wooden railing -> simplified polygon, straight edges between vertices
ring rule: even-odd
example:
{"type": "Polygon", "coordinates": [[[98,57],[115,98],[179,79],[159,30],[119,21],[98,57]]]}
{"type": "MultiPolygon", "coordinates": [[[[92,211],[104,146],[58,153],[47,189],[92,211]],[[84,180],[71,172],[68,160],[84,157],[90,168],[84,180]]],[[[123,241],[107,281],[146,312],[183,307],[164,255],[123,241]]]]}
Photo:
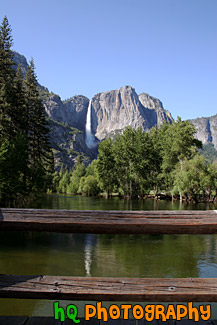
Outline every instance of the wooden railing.
{"type": "MultiPolygon", "coordinates": [[[[116,301],[120,300],[129,301],[178,301],[196,301],[217,302],[217,279],[179,278],[181,279],[147,278],[106,278],[51,276],[34,276],[0,275],[0,298],[62,299],[73,300],[103,300],[116,301]]],[[[89,233],[156,234],[210,234],[217,233],[217,214],[215,210],[210,211],[89,211],[53,210],[18,209],[0,209],[0,230],[21,231],[25,230],[37,231],[89,233]]]]}
{"type": "Polygon", "coordinates": [[[82,300],[86,301],[90,300],[105,301],[148,301],[157,302],[162,301],[166,302],[177,301],[177,302],[184,301],[217,302],[217,279],[182,278],[178,279],[152,278],[117,278],[85,277],[49,276],[30,276],[0,275],[0,298],[42,299],[63,300],[82,300]]]}
{"type": "Polygon", "coordinates": [[[10,230],[25,231],[44,231],[70,233],[123,234],[212,234],[217,233],[217,210],[199,211],[106,211],[96,210],[92,211],[68,210],[48,210],[26,209],[0,209],[0,231],[10,230]]]}

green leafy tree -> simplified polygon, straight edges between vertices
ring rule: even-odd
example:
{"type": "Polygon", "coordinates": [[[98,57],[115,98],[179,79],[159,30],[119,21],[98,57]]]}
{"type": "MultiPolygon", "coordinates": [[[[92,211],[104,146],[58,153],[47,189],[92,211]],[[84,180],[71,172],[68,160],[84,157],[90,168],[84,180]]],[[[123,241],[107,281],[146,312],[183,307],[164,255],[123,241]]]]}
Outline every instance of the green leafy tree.
{"type": "Polygon", "coordinates": [[[86,171],[84,163],[79,159],[76,164],[69,181],[66,192],[69,193],[74,194],[78,194],[79,187],[80,183],[80,179],[84,176],[85,176],[86,171]]]}
{"type": "Polygon", "coordinates": [[[133,170],[136,153],[136,131],[128,126],[124,131],[123,134],[116,138],[114,142],[114,149],[115,163],[117,174],[119,184],[120,188],[123,193],[125,197],[131,198],[133,193],[133,181],[135,177],[133,174],[134,170],[133,170]]]}
{"type": "Polygon", "coordinates": [[[160,131],[161,146],[162,164],[162,179],[164,179],[165,188],[171,190],[173,183],[173,175],[172,171],[175,169],[178,162],[181,170],[182,169],[183,161],[186,159],[190,159],[194,157],[197,153],[197,149],[202,147],[202,143],[195,138],[196,130],[192,123],[188,121],[181,121],[181,118],[179,118],[171,124],[164,125],[160,131]]]}
{"type": "Polygon", "coordinates": [[[205,189],[206,187],[206,192],[209,201],[213,201],[216,199],[217,195],[217,162],[215,161],[211,164],[207,163],[207,174],[202,181],[204,184],[205,189]]]}
{"type": "Polygon", "coordinates": [[[99,182],[101,189],[105,191],[107,197],[111,194],[113,190],[116,183],[115,159],[113,149],[113,145],[111,139],[108,138],[100,143],[99,146],[99,154],[97,159],[96,166],[97,172],[99,176],[99,182]]]}
{"type": "Polygon", "coordinates": [[[57,191],[60,193],[66,193],[69,185],[70,180],[70,176],[67,169],[66,168],[65,172],[62,172],[59,180],[59,184],[57,188],[57,191]]]}
{"type": "Polygon", "coordinates": [[[198,154],[189,160],[187,159],[182,160],[182,169],[179,164],[174,171],[174,184],[173,189],[174,193],[180,195],[180,200],[184,196],[185,199],[189,200],[193,200],[196,202],[198,202],[201,195],[205,195],[207,188],[207,182],[209,178],[208,167],[204,157],[198,154]]]}
{"type": "Polygon", "coordinates": [[[150,175],[150,183],[155,195],[159,194],[160,189],[163,188],[163,183],[162,166],[163,156],[162,151],[163,153],[162,142],[161,137],[163,132],[167,129],[168,125],[169,124],[165,123],[160,128],[157,126],[154,127],[150,130],[149,135],[150,138],[152,143],[153,153],[152,167],[150,175]]]}
{"type": "Polygon", "coordinates": [[[123,135],[116,138],[113,145],[113,149],[115,160],[115,165],[118,183],[119,183],[120,189],[124,196],[130,198],[134,196],[143,196],[145,192],[149,190],[152,180],[152,175],[156,167],[155,164],[155,158],[153,144],[151,139],[148,134],[144,133],[141,128],[137,130],[128,127],[124,130],[123,135]]]}
{"type": "Polygon", "coordinates": [[[92,175],[87,175],[89,176],[85,176],[81,177],[79,184],[78,194],[79,193],[89,196],[94,195],[95,195],[99,194],[100,190],[97,179],[92,175]]]}

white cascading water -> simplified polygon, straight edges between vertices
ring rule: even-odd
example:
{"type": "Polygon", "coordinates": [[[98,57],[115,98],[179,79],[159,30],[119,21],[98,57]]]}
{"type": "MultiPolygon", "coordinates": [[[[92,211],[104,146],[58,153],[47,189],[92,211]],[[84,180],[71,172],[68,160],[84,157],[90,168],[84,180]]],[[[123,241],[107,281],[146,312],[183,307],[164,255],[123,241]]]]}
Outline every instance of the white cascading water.
{"type": "Polygon", "coordinates": [[[91,276],[91,269],[92,255],[93,239],[93,235],[91,234],[87,234],[85,240],[85,266],[86,276],[91,276]]]}
{"type": "Polygon", "coordinates": [[[86,141],[85,139],[86,144],[89,149],[93,148],[95,145],[95,139],[92,133],[91,128],[91,100],[90,100],[87,112],[86,123],[86,141]]]}

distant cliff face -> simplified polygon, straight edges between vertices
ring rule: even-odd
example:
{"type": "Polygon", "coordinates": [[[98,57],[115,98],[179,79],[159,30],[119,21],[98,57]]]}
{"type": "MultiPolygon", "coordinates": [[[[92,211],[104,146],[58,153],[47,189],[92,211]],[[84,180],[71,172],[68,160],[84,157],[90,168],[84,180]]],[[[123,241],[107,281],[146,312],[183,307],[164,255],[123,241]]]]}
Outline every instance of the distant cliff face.
{"type": "Polygon", "coordinates": [[[172,118],[169,112],[165,111],[162,104],[159,100],[152,97],[146,94],[137,95],[134,88],[130,86],[126,86],[119,89],[106,92],[95,95],[92,100],[92,131],[99,140],[101,140],[112,135],[128,126],[137,129],[141,127],[145,132],[151,129],[156,124],[160,125],[165,120],[171,123],[172,122],[172,118]]]}
{"type": "Polygon", "coordinates": [[[107,137],[112,133],[117,130],[123,130],[126,126],[130,126],[134,128],[142,127],[146,132],[150,127],[150,121],[144,118],[143,108],[135,91],[132,87],[126,86],[128,87],[123,87],[118,90],[109,91],[95,95],[92,100],[92,131],[99,140],[101,140],[107,137]]]}
{"type": "Polygon", "coordinates": [[[20,64],[22,74],[24,75],[27,70],[27,61],[25,57],[25,56],[22,55],[16,52],[13,52],[13,60],[15,64],[15,68],[16,70],[19,64],[20,64]]]}
{"type": "Polygon", "coordinates": [[[159,126],[161,126],[164,122],[165,121],[169,123],[171,123],[173,119],[171,113],[167,110],[164,109],[163,106],[162,102],[158,99],[151,96],[145,93],[143,93],[139,95],[139,99],[143,106],[148,109],[152,123],[156,124],[159,126]]]}
{"type": "Polygon", "coordinates": [[[70,126],[66,123],[62,123],[51,119],[49,119],[50,135],[49,133],[50,138],[50,142],[54,152],[54,156],[55,166],[58,171],[60,168],[62,163],[70,168],[74,165],[77,156],[80,154],[86,164],[90,163],[96,156],[96,152],[90,151],[86,145],[85,140],[85,136],[84,132],[70,126]]]}
{"type": "MultiPolygon", "coordinates": [[[[172,117],[170,113],[164,109],[162,104],[159,100],[144,93],[138,96],[134,89],[130,86],[126,86],[119,89],[106,92],[95,95],[91,101],[91,122],[92,132],[99,141],[124,130],[128,126],[137,129],[141,127],[145,132],[151,129],[155,125],[161,125],[165,120],[170,123],[172,122],[172,117]]],[[[89,101],[89,99],[83,96],[75,96],[66,101],[61,101],[60,97],[56,95],[52,95],[46,100],[44,102],[45,111],[52,120],[65,123],[82,131],[85,131],[86,118],[89,101]]]]}
{"type": "Polygon", "coordinates": [[[193,123],[197,131],[196,137],[200,140],[201,140],[203,144],[213,143],[214,146],[216,150],[217,148],[217,115],[213,115],[215,116],[205,118],[205,117],[189,120],[189,121],[193,123]]]}
{"type": "Polygon", "coordinates": [[[50,131],[50,140],[51,144],[54,149],[55,161],[56,167],[57,165],[59,169],[62,162],[70,168],[74,165],[77,156],[79,153],[87,164],[97,157],[97,150],[90,150],[87,146],[85,140],[85,127],[87,110],[89,102],[89,99],[83,96],[75,96],[66,101],[62,102],[60,97],[57,95],[51,95],[43,102],[46,114],[49,119],[50,131]]]}
{"type": "Polygon", "coordinates": [[[75,96],[67,100],[62,102],[59,96],[57,95],[52,95],[46,100],[44,102],[45,111],[48,117],[59,122],[67,123],[69,125],[73,127],[75,127],[82,131],[86,130],[85,129],[87,110],[89,102],[89,99],[83,96],[75,96]]]}

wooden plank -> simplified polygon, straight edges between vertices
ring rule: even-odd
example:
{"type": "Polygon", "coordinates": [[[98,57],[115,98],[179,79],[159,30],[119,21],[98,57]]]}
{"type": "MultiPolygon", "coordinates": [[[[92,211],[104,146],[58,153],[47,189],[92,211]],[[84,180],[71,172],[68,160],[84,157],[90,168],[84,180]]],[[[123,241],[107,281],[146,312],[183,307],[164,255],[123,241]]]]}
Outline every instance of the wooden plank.
{"type": "MultiPolygon", "coordinates": [[[[159,324],[159,320],[154,319],[153,321],[147,321],[144,319],[140,319],[142,320],[138,320],[138,325],[161,325],[163,324],[159,324]]],[[[168,325],[166,323],[168,322],[164,322],[166,324],[164,325],[168,325]]]]}
{"type": "MultiPolygon", "coordinates": [[[[37,317],[39,316],[29,318],[26,316],[0,316],[0,325],[36,325],[40,324],[41,325],[60,325],[64,324],[65,325],[69,325],[73,324],[73,320],[67,319],[66,320],[62,322],[59,320],[55,320],[54,317],[37,317]]],[[[100,323],[99,319],[94,318],[86,322],[84,318],[80,318],[79,317],[80,321],[79,325],[99,325],[100,323]]],[[[124,324],[127,325],[132,325],[130,324],[126,323],[124,324]]],[[[109,325],[109,322],[107,322],[107,325],[109,325]]]]}
{"type": "MultiPolygon", "coordinates": [[[[116,320],[109,318],[108,321],[100,321],[100,325],[136,325],[136,320],[134,319],[130,319],[126,320],[122,319],[121,318],[116,320]]],[[[88,325],[87,323],[86,325],[88,325]]]]}
{"type": "MultiPolygon", "coordinates": [[[[80,321],[79,325],[98,325],[100,324],[100,320],[99,320],[96,318],[92,318],[89,320],[88,321],[86,320],[82,317],[77,317],[75,318],[80,320],[80,321]]],[[[63,322],[60,323],[66,325],[70,325],[75,324],[73,325],[77,324],[75,323],[71,320],[69,319],[67,319],[63,322]]],[[[108,322],[107,325],[110,325],[108,322]]]]}
{"type": "MultiPolygon", "coordinates": [[[[32,317],[28,319],[28,317],[16,316],[0,316],[0,324],[3,325],[39,325],[37,324],[44,325],[55,325],[60,324],[69,325],[73,324],[72,320],[67,319],[63,322],[57,321],[52,317],[32,317]]],[[[151,322],[147,321],[143,319],[138,321],[138,325],[196,325],[194,324],[201,325],[217,325],[217,320],[212,320],[204,321],[200,320],[196,322],[192,320],[183,319],[185,320],[175,321],[170,320],[164,322],[160,320],[154,320],[151,322]]],[[[129,319],[129,320],[120,319],[116,320],[109,319],[107,323],[99,320],[95,318],[90,319],[89,321],[85,321],[84,318],[79,318],[81,322],[80,321],[79,325],[99,325],[99,324],[103,325],[107,324],[108,325],[136,325],[136,320],[129,319]]]]}
{"type": "Polygon", "coordinates": [[[0,298],[47,299],[85,300],[110,301],[151,301],[156,302],[160,301],[169,302],[192,301],[197,302],[217,302],[217,278],[179,278],[175,279],[147,278],[105,278],[50,276],[36,276],[0,275],[0,298]]]}
{"type": "Polygon", "coordinates": [[[3,325],[26,325],[28,318],[27,316],[0,316],[0,324],[3,325]]]}
{"type": "Polygon", "coordinates": [[[193,211],[98,211],[62,210],[49,210],[27,209],[1,209],[0,211],[0,230],[4,231],[8,230],[27,231],[41,231],[77,233],[101,233],[144,234],[212,234],[217,233],[217,210],[193,211]]]}
{"type": "MultiPolygon", "coordinates": [[[[99,325],[101,321],[96,318],[92,318],[89,320],[88,321],[83,318],[83,322],[78,325],[99,325]]],[[[106,324],[109,325],[109,323],[106,324]]]]}
{"type": "MultiPolygon", "coordinates": [[[[175,323],[176,321],[172,319],[169,319],[165,321],[162,321],[162,319],[159,319],[158,321],[157,319],[158,325],[175,325],[175,323]]],[[[147,323],[146,325],[148,325],[147,323]]],[[[187,325],[186,323],[185,325],[187,325]]],[[[205,325],[204,323],[203,325],[205,325]]]]}
{"type": "MultiPolygon", "coordinates": [[[[39,325],[37,324],[44,325],[58,325],[65,324],[65,322],[61,322],[60,320],[55,320],[54,317],[33,317],[29,318],[29,319],[25,325],[39,325]]],[[[69,324],[72,324],[72,320],[71,323],[69,324]]]]}
{"type": "Polygon", "coordinates": [[[196,325],[194,324],[201,325],[211,325],[214,323],[212,322],[214,321],[210,320],[205,321],[200,319],[199,321],[190,320],[186,319],[183,319],[179,321],[175,320],[177,321],[175,321],[176,325],[196,325]]]}
{"type": "MultiPolygon", "coordinates": [[[[153,319],[153,321],[148,321],[144,319],[140,319],[139,321],[138,319],[138,325],[175,325],[176,323],[176,321],[171,319],[165,321],[153,319]]],[[[187,323],[186,325],[188,325],[187,323]]]]}

